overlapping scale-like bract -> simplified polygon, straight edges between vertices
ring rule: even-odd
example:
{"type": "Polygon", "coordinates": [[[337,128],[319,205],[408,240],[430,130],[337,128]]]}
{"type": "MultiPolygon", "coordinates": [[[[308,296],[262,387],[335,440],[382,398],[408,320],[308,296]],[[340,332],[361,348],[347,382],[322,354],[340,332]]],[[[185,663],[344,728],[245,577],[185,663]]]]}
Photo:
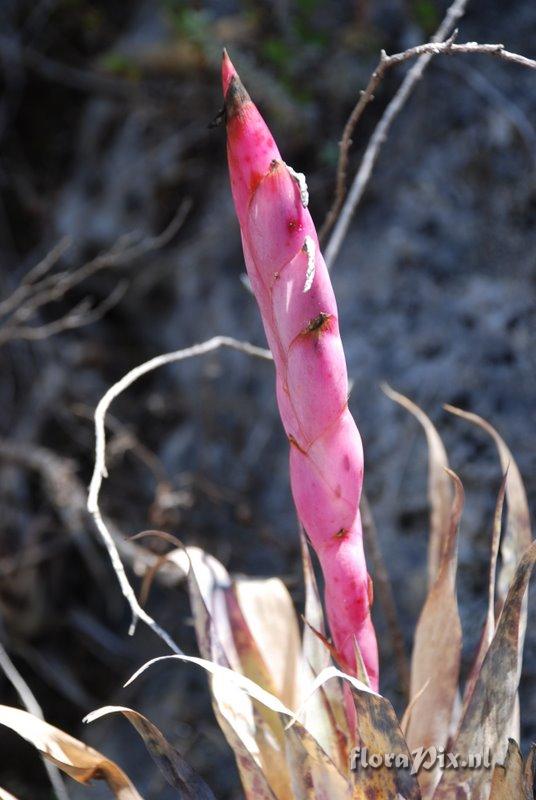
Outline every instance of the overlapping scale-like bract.
{"type": "Polygon", "coordinates": [[[329,275],[320,251],[315,227],[308,210],[305,186],[298,175],[284,163],[269,129],[245,90],[226,53],[222,71],[227,137],[227,149],[232,191],[241,231],[246,265],[276,367],[276,387],[279,410],[290,445],[290,471],[292,491],[298,515],[319,558],[325,581],[326,610],[337,658],[346,669],[355,671],[357,642],[373,687],[378,685],[377,645],[370,615],[370,583],[364,557],[359,505],[363,476],[363,454],[360,436],[347,404],[348,386],[346,363],[339,331],[337,306],[329,275]]]}

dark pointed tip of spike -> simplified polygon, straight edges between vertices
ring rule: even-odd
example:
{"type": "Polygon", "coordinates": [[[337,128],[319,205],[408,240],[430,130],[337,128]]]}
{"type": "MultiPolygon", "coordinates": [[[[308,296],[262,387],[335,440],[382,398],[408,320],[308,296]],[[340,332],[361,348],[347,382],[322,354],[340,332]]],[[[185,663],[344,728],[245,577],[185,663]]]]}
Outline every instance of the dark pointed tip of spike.
{"type": "Polygon", "coordinates": [[[249,96],[240,80],[235,68],[231,61],[225,48],[224,47],[222,58],[222,80],[224,96],[224,106],[226,113],[227,120],[237,115],[245,104],[250,101],[249,96]]]}
{"type": "Polygon", "coordinates": [[[228,85],[227,91],[225,95],[224,106],[227,120],[229,120],[240,113],[245,105],[250,101],[250,97],[243,85],[239,77],[235,74],[231,79],[228,85]]]}

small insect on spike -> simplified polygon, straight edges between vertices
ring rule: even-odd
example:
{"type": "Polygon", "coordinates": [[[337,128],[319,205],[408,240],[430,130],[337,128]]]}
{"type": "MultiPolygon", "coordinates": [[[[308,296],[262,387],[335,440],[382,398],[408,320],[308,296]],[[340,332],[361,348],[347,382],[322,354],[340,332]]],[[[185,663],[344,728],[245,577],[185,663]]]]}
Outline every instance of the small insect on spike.
{"type": "Polygon", "coordinates": [[[275,361],[277,402],[290,447],[291,488],[298,515],[319,558],[324,575],[326,608],[333,642],[333,653],[343,668],[357,674],[361,668],[356,659],[356,641],[372,687],[378,688],[378,661],[376,639],[370,616],[370,580],[366,568],[359,506],[363,477],[363,456],[360,435],[348,408],[348,376],[339,330],[337,305],[326,266],[319,248],[318,239],[308,208],[308,193],[304,176],[285,165],[270,131],[243,86],[226,52],[224,52],[222,70],[227,136],[227,152],[233,197],[240,226],[247,271],[275,361]]]}

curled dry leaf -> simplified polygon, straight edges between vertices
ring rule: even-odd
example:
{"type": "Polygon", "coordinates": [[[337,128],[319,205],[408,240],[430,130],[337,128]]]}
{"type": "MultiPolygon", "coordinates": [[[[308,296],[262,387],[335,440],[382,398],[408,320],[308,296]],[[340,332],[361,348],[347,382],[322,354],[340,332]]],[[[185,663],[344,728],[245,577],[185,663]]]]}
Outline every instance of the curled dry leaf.
{"type": "MultiPolygon", "coordinates": [[[[458,477],[449,470],[455,489],[448,534],[444,539],[439,570],[430,589],[416,627],[412,657],[411,678],[411,701],[413,705],[409,718],[406,738],[410,749],[446,746],[457,696],[462,642],[462,633],[456,594],[457,535],[464,502],[463,487],[458,477]]],[[[423,796],[429,796],[439,779],[438,767],[418,773],[423,796]]]]}
{"type": "Polygon", "coordinates": [[[31,744],[49,761],[80,783],[85,784],[96,778],[106,781],[117,800],[143,800],[132,783],[119,766],[94,749],[29,713],[16,708],[0,705],[0,723],[9,728],[31,744]]]}
{"type": "MultiPolygon", "coordinates": [[[[328,667],[318,676],[314,683],[314,692],[318,690],[334,678],[343,680],[349,685],[357,713],[357,722],[358,746],[366,748],[369,754],[383,755],[389,753],[405,755],[411,765],[411,757],[405,740],[390,702],[353,676],[348,675],[333,667],[328,667]]],[[[351,771],[352,795],[353,800],[384,800],[392,798],[396,800],[420,800],[421,796],[419,786],[416,778],[409,769],[385,766],[378,769],[359,769],[351,771]]],[[[301,713],[301,709],[292,719],[290,725],[301,713]]]]}
{"type": "MultiPolygon", "coordinates": [[[[505,530],[501,545],[501,565],[497,581],[497,613],[500,613],[517,566],[523,554],[529,546],[532,540],[529,509],[526,493],[519,469],[508,446],[491,424],[476,414],[464,411],[446,404],[446,410],[481,428],[493,439],[500,458],[502,471],[506,476],[506,487],[507,511],[505,530]]],[[[517,695],[513,703],[509,733],[518,741],[520,736],[519,699],[517,695]]],[[[527,599],[525,598],[521,606],[518,643],[520,659],[523,651],[527,615],[527,599]]]]}
{"type": "Polygon", "coordinates": [[[488,604],[485,622],[475,659],[468,677],[465,687],[463,702],[463,710],[465,710],[473,691],[486,653],[493,638],[496,623],[495,616],[495,593],[496,571],[501,529],[507,475],[505,473],[497,498],[493,522],[490,562],[488,576],[488,604]]]}
{"type": "Polygon", "coordinates": [[[253,709],[252,716],[247,722],[248,708],[240,710],[240,703],[233,689],[253,699],[281,717],[295,721],[292,711],[283,705],[280,700],[257,685],[246,676],[214,663],[199,658],[186,656],[166,656],[150,661],[133,675],[129,683],[155,662],[173,658],[201,666],[213,676],[213,693],[216,701],[215,709],[219,722],[235,753],[246,795],[250,799],[265,798],[281,800],[294,800],[298,777],[291,768],[298,763],[307,765],[307,771],[318,790],[316,796],[344,800],[348,795],[349,785],[329,756],[301,724],[297,724],[297,731],[291,734],[279,723],[284,736],[284,749],[279,750],[277,740],[266,719],[253,709]],[[338,792],[334,794],[322,794],[324,785],[338,792]],[[287,762],[286,755],[290,752],[292,756],[287,762]]]}
{"type": "Polygon", "coordinates": [[[493,438],[500,458],[502,471],[506,476],[506,495],[508,507],[507,512],[506,528],[501,547],[502,566],[499,574],[497,590],[498,599],[500,606],[504,602],[518,563],[520,559],[532,540],[529,509],[526,493],[519,469],[510,450],[502,438],[489,422],[476,414],[464,411],[451,405],[445,405],[446,410],[476,425],[485,431],[493,438]]]}
{"type": "MultiPolygon", "coordinates": [[[[464,754],[480,754],[491,753],[493,763],[499,763],[504,759],[511,716],[517,692],[521,665],[519,649],[521,611],[530,576],[536,560],[536,541],[526,551],[517,568],[506,598],[493,640],[486,655],[472,694],[462,719],[452,747],[453,752],[464,754]]],[[[488,769],[461,769],[445,771],[434,795],[435,800],[450,800],[455,794],[456,786],[464,782],[469,786],[471,799],[487,798],[491,776],[488,769]]]]}
{"type": "Polygon", "coordinates": [[[142,714],[127,707],[117,706],[107,706],[96,710],[85,717],[84,722],[90,723],[106,715],[120,713],[132,724],[143,740],[151,756],[169,784],[178,790],[181,800],[215,800],[213,793],[207,785],[195,772],[175,748],[171,746],[158,728],[142,714]]]}
{"type": "Polygon", "coordinates": [[[428,571],[429,585],[433,583],[438,570],[441,557],[442,542],[449,525],[452,500],[452,485],[444,469],[449,467],[447,454],[441,439],[434,425],[421,408],[405,396],[394,390],[388,385],[384,383],[381,387],[387,396],[410,412],[419,422],[423,428],[427,439],[429,459],[428,478],[428,496],[430,507],[430,531],[428,551],[428,571]]]}

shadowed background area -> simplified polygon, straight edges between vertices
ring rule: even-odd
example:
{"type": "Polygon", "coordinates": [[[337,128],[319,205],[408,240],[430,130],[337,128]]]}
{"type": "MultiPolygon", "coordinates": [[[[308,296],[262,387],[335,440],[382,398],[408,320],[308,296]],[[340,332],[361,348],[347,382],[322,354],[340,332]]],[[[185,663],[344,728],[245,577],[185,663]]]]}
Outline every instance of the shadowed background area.
{"type": "MultiPolygon", "coordinates": [[[[234,760],[213,719],[204,676],[187,666],[162,665],[124,691],[121,684],[145,659],[164,653],[162,643],[143,627],[128,639],[129,614],[84,506],[93,460],[92,413],[105,388],[146,358],[221,334],[265,345],[257,306],[241,280],[244,267],[227,174],[223,129],[208,126],[222,106],[219,67],[223,44],[272,128],[286,162],[307,174],[313,218],[321,224],[333,196],[338,144],[344,123],[384,48],[390,53],[421,43],[435,31],[447,6],[434,0],[390,0],[249,2],[245,0],[118,2],[4,0],[0,12],[0,370],[0,638],[41,704],[48,720],[93,744],[120,763],[147,797],[172,798],[135,735],[120,718],[81,726],[84,713],[106,703],[128,704],[152,717],[222,799],[241,797],[234,760]],[[60,242],[52,290],[16,317],[8,301],[26,275],[60,242]]],[[[533,509],[536,492],[534,447],[536,230],[534,73],[484,56],[437,57],[396,123],[334,268],[333,277],[353,391],[349,402],[364,438],[366,485],[408,647],[424,596],[428,520],[425,441],[417,423],[380,392],[382,379],[417,402],[437,424],[467,495],[460,536],[459,599],[465,638],[464,669],[469,666],[485,614],[486,573],[493,509],[501,475],[495,451],[484,435],[441,410],[447,402],[487,417],[509,443],[525,480],[533,509]]],[[[125,536],[147,529],[165,530],[212,553],[233,572],[283,576],[298,604],[302,601],[298,532],[288,484],[288,447],[276,412],[272,364],[239,353],[223,351],[162,369],[139,382],[111,407],[107,480],[102,506],[125,536]]],[[[536,6],[527,0],[473,0],[460,26],[459,41],[502,42],[511,50],[535,57],[536,6]]],[[[51,797],[45,771],[30,747],[0,730],[0,784],[22,797],[51,797]]],[[[188,653],[196,649],[184,588],[154,583],[147,607],[188,653]]],[[[536,736],[536,638],[529,618],[521,702],[524,745],[536,736]]],[[[375,124],[408,67],[391,70],[353,136],[352,173],[375,124]]],[[[403,704],[382,609],[374,609],[381,647],[382,689],[400,710],[403,704]]],[[[0,675],[0,703],[19,703],[11,685],[0,675]]],[[[90,796],[85,788],[68,785],[71,798],[90,796]]],[[[156,539],[147,544],[158,553],[167,547],[156,539]]]]}

